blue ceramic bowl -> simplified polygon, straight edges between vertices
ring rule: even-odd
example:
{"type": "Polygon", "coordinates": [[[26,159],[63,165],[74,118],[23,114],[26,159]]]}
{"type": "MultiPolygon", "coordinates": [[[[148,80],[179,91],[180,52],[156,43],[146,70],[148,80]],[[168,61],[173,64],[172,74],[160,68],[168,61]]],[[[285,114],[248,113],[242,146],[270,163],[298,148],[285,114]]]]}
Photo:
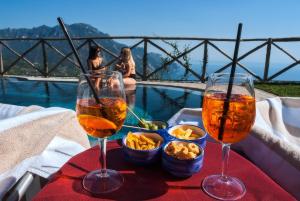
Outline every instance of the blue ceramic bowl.
{"type": "Polygon", "coordinates": [[[166,138],[168,139],[168,141],[174,140],[178,140],[186,142],[191,142],[195,143],[199,145],[204,149],[206,145],[206,142],[207,134],[203,128],[196,126],[192,125],[182,124],[183,125],[178,125],[168,128],[167,132],[168,134],[166,138]],[[201,135],[199,138],[190,140],[182,139],[176,137],[172,134],[175,129],[179,129],[177,128],[183,128],[184,130],[189,129],[194,130],[192,131],[201,135]]]}
{"type": "MultiPolygon", "coordinates": [[[[199,148],[201,152],[195,159],[185,160],[181,160],[167,154],[165,151],[166,148],[171,141],[166,144],[163,148],[162,153],[162,165],[165,170],[171,174],[177,177],[189,177],[198,172],[199,172],[203,165],[204,153],[204,149],[200,146],[198,145],[199,148]]],[[[188,143],[190,142],[174,141],[177,142],[188,143]]]]}
{"type": "Polygon", "coordinates": [[[150,132],[134,132],[133,134],[137,135],[141,135],[142,134],[150,138],[158,140],[161,140],[162,142],[160,146],[154,149],[148,150],[139,150],[133,149],[127,146],[126,143],[127,135],[123,137],[122,142],[123,151],[125,156],[125,159],[137,165],[145,165],[152,164],[160,160],[161,158],[161,151],[162,147],[164,144],[164,139],[158,133],[150,132]]]}

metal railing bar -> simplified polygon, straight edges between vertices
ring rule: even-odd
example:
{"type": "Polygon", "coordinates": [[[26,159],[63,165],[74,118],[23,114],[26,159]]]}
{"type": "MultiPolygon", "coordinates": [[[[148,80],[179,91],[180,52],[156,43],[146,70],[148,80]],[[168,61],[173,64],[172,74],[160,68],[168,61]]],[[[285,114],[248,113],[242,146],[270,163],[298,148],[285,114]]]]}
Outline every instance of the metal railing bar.
{"type": "MultiPolygon", "coordinates": [[[[24,56],[36,47],[42,42],[40,41],[38,41],[38,42],[34,44],[34,45],[29,48],[23,53],[14,61],[5,69],[3,73],[5,73],[9,71],[19,60],[24,60],[24,56]]],[[[30,63],[32,64],[30,64],[33,68],[37,69],[34,64],[33,65],[31,61],[30,63]]],[[[37,71],[41,72],[40,70],[37,71]]],[[[40,73],[43,74],[45,73],[40,73]]]]}
{"type": "MultiPolygon", "coordinates": [[[[178,62],[183,67],[194,75],[195,77],[199,78],[200,81],[201,77],[200,75],[199,75],[190,68],[184,64],[178,59],[159,46],[153,42],[149,40],[148,42],[152,45],[160,50],[170,57],[178,62]]],[[[147,78],[148,78],[157,72],[159,71],[156,70],[154,71],[147,76],[147,78]]],[[[164,68],[165,65],[164,64],[161,68],[160,66],[160,71],[163,67],[164,68]]]]}
{"type": "MultiPolygon", "coordinates": [[[[238,62],[237,63],[238,67],[239,66],[253,76],[260,80],[262,80],[261,77],[260,77],[253,72],[245,66],[242,64],[238,62]]],[[[210,45],[218,51],[227,58],[231,60],[232,61],[234,60],[222,50],[213,43],[212,43],[208,41],[209,46],[210,45]]]]}
{"type": "MultiPolygon", "coordinates": [[[[224,56],[230,60],[232,61],[233,60],[232,57],[231,57],[227,54],[221,49],[213,43],[212,43],[208,41],[208,44],[218,51],[219,52],[224,56]]],[[[238,62],[236,63],[240,66],[244,66],[238,62]]]]}
{"type": "MultiPolygon", "coordinates": [[[[113,59],[105,64],[104,66],[110,66],[111,65],[119,59],[119,55],[118,57],[113,59]]],[[[130,47],[131,51],[133,49],[142,43],[144,40],[142,40],[132,46],[130,47]]]]}
{"type": "MultiPolygon", "coordinates": [[[[18,52],[14,50],[4,43],[0,41],[0,42],[3,46],[9,50],[19,58],[20,56],[21,58],[21,54],[18,53],[18,52]]],[[[29,60],[25,57],[22,59],[27,62],[29,65],[34,66],[34,64],[29,60]]]]}
{"type": "Polygon", "coordinates": [[[95,44],[95,45],[99,47],[105,52],[106,52],[112,56],[116,58],[118,58],[118,55],[117,55],[104,47],[92,39],[91,38],[91,42],[95,44]]]}
{"type": "MultiPolygon", "coordinates": [[[[47,46],[54,50],[56,52],[63,57],[66,57],[66,55],[58,49],[46,41],[44,41],[47,46]]],[[[71,59],[68,57],[66,59],[73,64],[79,67],[79,65],[71,59]]]]}
{"type": "MultiPolygon", "coordinates": [[[[115,53],[107,49],[98,43],[96,40],[115,39],[125,40],[140,39],[140,41],[130,47],[132,50],[145,41],[164,53],[171,59],[158,68],[152,70],[152,72],[145,76],[145,79],[153,79],[151,77],[158,72],[162,71],[167,66],[174,62],[176,62],[189,73],[195,76],[195,79],[198,79],[202,81],[206,79],[205,75],[198,74],[198,67],[196,70],[192,69],[186,64],[180,58],[188,54],[205,43],[211,46],[225,57],[231,61],[231,62],[220,68],[215,72],[220,72],[226,69],[232,65],[232,58],[227,53],[217,46],[214,42],[234,42],[236,39],[224,38],[187,37],[170,37],[148,36],[100,36],[96,37],[73,37],[73,40],[79,42],[85,39],[76,49],[81,49],[87,42],[92,43],[100,47],[104,51],[115,58],[105,65],[111,65],[118,60],[119,56],[115,53]],[[200,41],[197,45],[176,56],[166,50],[155,41],[161,41],[162,40],[173,40],[200,41]]],[[[0,45],[18,57],[3,70],[2,74],[7,73],[12,68],[21,60],[27,63],[31,67],[36,70],[41,74],[45,76],[47,75],[46,68],[48,71],[48,65],[47,60],[44,62],[45,72],[28,59],[28,54],[40,44],[45,44],[50,48],[63,57],[49,71],[48,74],[52,73],[60,64],[66,60],[74,65],[78,68],[78,64],[73,60],[70,57],[73,53],[64,54],[60,49],[50,44],[50,41],[65,41],[65,38],[54,38],[50,37],[46,38],[0,38],[0,45]],[[10,41],[37,41],[35,44],[28,48],[22,55],[5,43],[10,41]]],[[[292,59],[294,62],[281,70],[268,77],[268,69],[266,69],[269,64],[267,61],[265,64],[264,70],[265,68],[264,79],[257,75],[244,65],[238,62],[237,64],[243,69],[260,81],[269,81],[277,77],[291,68],[299,64],[299,60],[286,50],[276,43],[279,42],[300,42],[300,37],[287,37],[283,38],[246,38],[241,40],[241,42],[257,42],[262,41],[263,43],[252,49],[237,59],[240,61],[254,52],[255,52],[266,45],[270,46],[274,45],[278,49],[292,59]]],[[[266,55],[266,61],[270,59],[271,55],[271,51],[269,51],[269,57],[267,52],[266,55]]],[[[142,78],[143,76],[140,72],[136,72],[137,75],[142,78]]],[[[150,69],[146,62],[147,71],[150,69]]],[[[145,54],[149,54],[149,50],[147,50],[145,54]]],[[[206,58],[204,54],[203,58],[206,58]]],[[[204,65],[203,61],[201,65],[204,65]]]]}
{"type": "Polygon", "coordinates": [[[284,49],[275,43],[273,42],[272,44],[278,49],[285,53],[285,54],[295,61],[299,61],[297,59],[284,49]]]}
{"type": "MultiPolygon", "coordinates": [[[[186,51],[182,53],[175,57],[177,59],[178,59],[191,52],[204,44],[205,42],[204,41],[198,44],[186,51]]],[[[176,60],[173,59],[165,63],[165,65],[168,65],[174,62],[176,60]]]]}
{"type": "MultiPolygon", "coordinates": [[[[216,41],[225,42],[235,42],[235,38],[220,38],[200,37],[169,37],[149,36],[93,36],[91,37],[72,37],[72,40],[75,40],[100,39],[146,39],[144,38],[151,40],[202,40],[216,41]]],[[[0,41],[12,41],[17,40],[21,41],[36,40],[40,40],[42,39],[50,41],[51,40],[67,40],[64,38],[60,38],[48,37],[42,38],[40,37],[36,38],[29,37],[25,38],[0,38],[0,41]]],[[[272,38],[273,41],[278,42],[289,42],[300,41],[300,37],[281,37],[279,38],[272,38]]],[[[240,40],[243,42],[249,42],[258,41],[256,42],[262,41],[266,41],[269,39],[267,38],[245,38],[240,40]]]]}
{"type": "Polygon", "coordinates": [[[276,73],[275,73],[266,80],[269,81],[275,78],[276,77],[277,77],[288,70],[298,65],[299,63],[300,65],[300,60],[297,61],[289,65],[276,73]]]}
{"type": "MultiPolygon", "coordinates": [[[[204,40],[230,42],[235,42],[235,38],[229,39],[231,38],[220,38],[200,37],[170,37],[150,36],[93,36],[89,37],[72,37],[72,40],[78,40],[97,39],[126,39],[124,40],[131,39],[146,39],[144,38],[151,40],[200,40],[204,40]]],[[[64,38],[57,38],[51,37],[39,38],[41,37],[36,38],[30,37],[26,37],[28,38],[0,38],[0,40],[10,41],[17,40],[21,40],[25,41],[32,40],[40,40],[42,39],[50,41],[51,40],[67,40],[64,38]]],[[[240,40],[246,42],[257,41],[265,41],[268,39],[264,38],[244,38],[240,40]]],[[[280,41],[287,41],[291,40],[296,41],[294,40],[300,41],[300,37],[289,37],[285,38],[274,38],[275,40],[280,41]]]]}
{"type": "MultiPolygon", "coordinates": [[[[63,62],[70,56],[73,54],[73,51],[70,52],[64,57],[55,65],[54,66],[49,72],[49,74],[52,73],[53,69],[54,70],[63,62]]],[[[78,50],[82,48],[88,41],[87,39],[86,41],[85,41],[80,45],[76,48],[78,50]]],[[[79,67],[78,63],[77,65],[74,66],[79,67]]],[[[75,61],[72,62],[76,63],[75,61]]]]}
{"type": "Polygon", "coordinates": [[[263,79],[255,73],[251,71],[251,70],[246,67],[242,66],[240,66],[240,67],[253,76],[259,80],[262,81],[263,79]]]}
{"type": "MultiPolygon", "coordinates": [[[[256,51],[263,47],[268,43],[266,42],[262,43],[261,45],[257,46],[244,54],[237,59],[237,61],[239,61],[243,59],[251,54],[256,51]]],[[[232,62],[231,62],[227,64],[216,71],[214,72],[217,73],[221,72],[227,68],[231,65],[232,65],[232,62]]]]}
{"type": "Polygon", "coordinates": [[[205,79],[207,71],[208,57],[208,41],[205,40],[204,43],[203,54],[202,59],[203,57],[202,62],[202,67],[201,78],[201,82],[204,83],[206,79],[206,77],[205,79]]]}

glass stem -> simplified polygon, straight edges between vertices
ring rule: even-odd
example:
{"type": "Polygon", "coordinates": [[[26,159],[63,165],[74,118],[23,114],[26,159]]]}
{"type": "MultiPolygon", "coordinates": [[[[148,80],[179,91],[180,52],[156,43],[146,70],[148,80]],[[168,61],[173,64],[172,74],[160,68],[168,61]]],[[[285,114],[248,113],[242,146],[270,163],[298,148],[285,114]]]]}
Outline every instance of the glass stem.
{"type": "Polygon", "coordinates": [[[99,159],[101,167],[100,170],[100,175],[98,176],[103,177],[108,177],[108,175],[106,169],[106,146],[107,138],[98,138],[98,141],[100,149],[100,154],[99,159]]]}
{"type": "Polygon", "coordinates": [[[222,178],[225,179],[227,178],[227,173],[228,161],[230,148],[230,144],[226,144],[222,143],[222,178]]]}

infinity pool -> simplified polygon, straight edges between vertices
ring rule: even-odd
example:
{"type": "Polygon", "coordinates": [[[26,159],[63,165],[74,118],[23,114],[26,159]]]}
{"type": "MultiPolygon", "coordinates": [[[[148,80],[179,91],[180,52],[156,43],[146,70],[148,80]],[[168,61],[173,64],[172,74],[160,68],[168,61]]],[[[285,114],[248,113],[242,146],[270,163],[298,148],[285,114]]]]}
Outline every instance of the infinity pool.
{"type": "MultiPolygon", "coordinates": [[[[16,78],[0,78],[0,102],[10,104],[26,106],[33,105],[37,105],[45,107],[57,106],[75,110],[77,83],[73,82],[32,81],[16,78]]],[[[202,103],[202,92],[187,89],[170,87],[144,85],[142,84],[137,86],[135,93],[131,94],[129,100],[128,100],[133,108],[134,112],[143,118],[150,119],[167,120],[179,110],[185,107],[194,108],[201,107],[202,103]]],[[[136,120],[129,112],[125,124],[135,124],[136,120]]]]}

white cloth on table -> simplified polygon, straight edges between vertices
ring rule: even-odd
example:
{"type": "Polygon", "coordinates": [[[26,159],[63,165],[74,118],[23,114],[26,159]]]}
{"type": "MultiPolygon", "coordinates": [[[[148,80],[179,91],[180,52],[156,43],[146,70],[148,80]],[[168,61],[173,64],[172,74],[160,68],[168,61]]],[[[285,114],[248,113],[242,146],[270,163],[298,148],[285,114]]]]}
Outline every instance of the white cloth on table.
{"type": "MultiPolygon", "coordinates": [[[[83,151],[89,147],[87,138],[84,132],[76,123],[77,122],[74,111],[62,108],[44,108],[37,106],[26,107],[0,104],[1,117],[0,124],[0,149],[0,158],[6,157],[12,155],[15,157],[15,161],[8,166],[0,166],[0,200],[11,187],[27,172],[31,172],[40,176],[47,178],[57,171],[59,168],[73,156],[83,151]],[[24,153],[16,147],[12,148],[9,147],[14,146],[14,140],[8,137],[11,135],[22,136],[23,132],[26,135],[33,135],[32,137],[35,141],[30,144],[32,150],[23,157],[19,157],[24,153]],[[16,151],[20,152],[18,155],[13,155],[16,151]],[[44,126],[38,126],[39,122],[44,126]],[[35,150],[35,145],[39,151],[35,150]],[[44,145],[42,147],[41,145],[43,141],[44,145]],[[32,132],[28,131],[30,128],[32,132]],[[56,126],[59,128],[54,128],[56,126]],[[15,151],[10,151],[14,149],[15,151]]],[[[23,145],[22,142],[17,142],[19,145],[23,145]]],[[[26,150],[26,145],[22,147],[26,150]]],[[[27,143],[31,141],[28,139],[27,143]]]]}

